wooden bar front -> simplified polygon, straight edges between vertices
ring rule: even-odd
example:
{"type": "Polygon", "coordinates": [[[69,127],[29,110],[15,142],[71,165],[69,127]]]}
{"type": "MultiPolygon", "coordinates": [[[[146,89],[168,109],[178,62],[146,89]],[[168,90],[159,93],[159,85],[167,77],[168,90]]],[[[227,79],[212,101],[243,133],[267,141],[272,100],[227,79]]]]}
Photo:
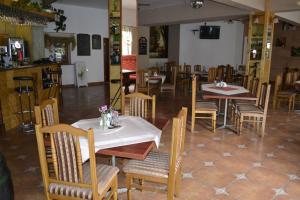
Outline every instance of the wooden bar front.
{"type": "MultiPolygon", "coordinates": [[[[43,90],[42,77],[42,69],[48,68],[52,70],[58,70],[61,66],[57,64],[45,64],[43,65],[35,65],[23,66],[10,69],[0,69],[0,94],[3,119],[6,131],[10,130],[19,126],[20,122],[20,117],[16,113],[20,111],[20,107],[19,98],[17,93],[14,89],[18,86],[18,82],[13,80],[13,77],[18,76],[33,76],[36,80],[36,99],[35,101],[32,94],[32,98],[31,106],[33,111],[34,104],[39,104],[40,101],[48,98],[48,94],[49,88],[43,90]]],[[[27,96],[23,95],[24,97],[21,104],[28,105],[27,96]]]]}

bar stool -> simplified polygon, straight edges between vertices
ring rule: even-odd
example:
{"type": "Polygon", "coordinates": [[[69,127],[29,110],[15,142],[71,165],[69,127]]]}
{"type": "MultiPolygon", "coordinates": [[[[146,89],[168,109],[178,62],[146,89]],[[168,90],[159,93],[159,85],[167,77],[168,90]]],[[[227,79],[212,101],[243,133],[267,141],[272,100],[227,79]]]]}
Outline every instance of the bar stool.
{"type": "Polygon", "coordinates": [[[13,80],[18,81],[18,87],[15,88],[15,90],[18,94],[19,97],[20,111],[16,113],[19,114],[21,117],[21,124],[20,126],[23,132],[26,133],[34,132],[33,116],[32,115],[33,111],[31,103],[31,94],[33,94],[35,98],[34,89],[34,78],[30,76],[17,76],[13,78],[13,80]],[[28,105],[27,109],[24,102],[24,100],[22,101],[23,98],[26,98],[27,95],[28,105]],[[29,113],[29,121],[25,120],[25,114],[28,113],[29,113]]]}

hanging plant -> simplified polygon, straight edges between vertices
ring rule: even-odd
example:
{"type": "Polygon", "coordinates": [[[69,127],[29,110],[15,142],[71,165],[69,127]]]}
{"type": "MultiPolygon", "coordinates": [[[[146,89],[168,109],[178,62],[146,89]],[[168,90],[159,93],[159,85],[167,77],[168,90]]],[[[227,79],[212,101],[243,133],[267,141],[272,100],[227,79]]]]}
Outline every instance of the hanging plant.
{"type": "Polygon", "coordinates": [[[64,10],[58,9],[54,9],[55,15],[55,22],[56,28],[54,29],[57,33],[59,30],[64,31],[66,30],[66,26],[65,22],[67,18],[68,17],[64,16],[64,10]]]}

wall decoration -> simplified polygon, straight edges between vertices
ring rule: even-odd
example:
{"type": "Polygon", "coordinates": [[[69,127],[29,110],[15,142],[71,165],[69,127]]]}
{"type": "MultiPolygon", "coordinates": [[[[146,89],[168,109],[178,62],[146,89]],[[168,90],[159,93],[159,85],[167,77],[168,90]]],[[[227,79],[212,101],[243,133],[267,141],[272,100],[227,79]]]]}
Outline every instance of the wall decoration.
{"type": "Polygon", "coordinates": [[[92,49],[101,49],[101,35],[92,35],[92,49]]]}
{"type": "Polygon", "coordinates": [[[168,58],[168,27],[169,26],[166,25],[162,26],[150,27],[150,58],[168,58]]]}
{"type": "Polygon", "coordinates": [[[144,37],[140,37],[139,40],[139,55],[147,55],[147,41],[148,43],[147,38],[144,37]]]}
{"type": "Polygon", "coordinates": [[[65,22],[67,18],[68,17],[64,16],[64,10],[59,9],[55,9],[54,7],[55,17],[55,22],[56,28],[54,29],[57,33],[59,30],[64,31],[66,30],[66,24],[65,22]]]}
{"type": "Polygon", "coordinates": [[[88,34],[77,34],[77,55],[80,56],[90,56],[90,35],[88,34]]]}
{"type": "Polygon", "coordinates": [[[291,47],[291,56],[294,57],[300,57],[300,47],[291,47]]]}

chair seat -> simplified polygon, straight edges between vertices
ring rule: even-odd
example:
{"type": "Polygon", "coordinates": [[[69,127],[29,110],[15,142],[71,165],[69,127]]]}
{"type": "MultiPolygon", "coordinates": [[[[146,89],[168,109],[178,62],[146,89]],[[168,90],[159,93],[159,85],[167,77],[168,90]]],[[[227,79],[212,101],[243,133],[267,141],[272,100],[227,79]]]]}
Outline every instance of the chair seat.
{"type": "Polygon", "coordinates": [[[131,160],[127,163],[123,169],[124,173],[129,173],[143,175],[154,177],[164,178],[168,178],[169,168],[169,155],[168,153],[150,152],[147,157],[143,160],[131,160]]]}
{"type": "Polygon", "coordinates": [[[296,93],[289,91],[280,91],[279,93],[278,91],[277,97],[282,98],[287,98],[292,96],[297,94],[296,93]]]}
{"type": "Polygon", "coordinates": [[[259,109],[257,106],[253,105],[241,105],[239,106],[238,107],[238,113],[250,113],[263,114],[263,110],[259,109]]]}
{"type": "Polygon", "coordinates": [[[218,109],[215,103],[213,102],[196,102],[196,106],[195,107],[196,111],[202,110],[217,111],[218,109]]]}
{"type": "Polygon", "coordinates": [[[257,100],[241,100],[237,99],[239,100],[232,100],[232,104],[233,106],[248,105],[255,105],[256,101],[257,100]]]}
{"type": "MultiPolygon", "coordinates": [[[[62,195],[77,198],[86,199],[90,200],[93,198],[92,191],[91,189],[87,188],[78,187],[72,186],[67,186],[62,184],[52,183],[50,184],[49,185],[49,194],[62,195]]],[[[108,186],[119,171],[119,169],[118,168],[106,165],[98,164],[96,167],[97,178],[98,182],[98,194],[102,194],[104,189],[108,186]]],[[[88,162],[83,165],[83,175],[84,183],[89,184],[91,184],[90,171],[90,166],[89,162],[88,162]]]]}

